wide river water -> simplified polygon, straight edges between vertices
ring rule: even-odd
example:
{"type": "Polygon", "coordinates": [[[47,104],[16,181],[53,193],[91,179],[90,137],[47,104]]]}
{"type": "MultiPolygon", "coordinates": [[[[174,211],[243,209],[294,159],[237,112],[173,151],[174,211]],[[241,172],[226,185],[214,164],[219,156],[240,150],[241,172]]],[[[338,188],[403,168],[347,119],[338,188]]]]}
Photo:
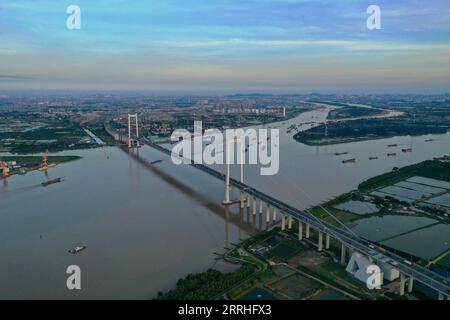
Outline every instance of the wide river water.
{"type": "MultiPolygon", "coordinates": [[[[224,196],[223,183],[191,167],[174,165],[167,157],[148,147],[140,148],[138,157],[114,146],[90,150],[62,152],[82,156],[81,160],[59,165],[49,170],[49,177],[65,177],[64,182],[46,187],[39,186],[46,178],[42,172],[32,172],[22,176],[12,176],[0,186],[0,298],[64,299],[123,298],[149,299],[157,293],[173,287],[178,279],[190,273],[203,271],[212,266],[225,271],[234,267],[215,261],[216,253],[221,253],[228,246],[264,227],[264,223],[245,212],[241,214],[234,206],[229,213],[220,204],[224,196]],[[66,267],[73,264],[80,266],[82,271],[82,291],[69,291],[66,287],[66,267]],[[66,251],[79,245],[84,245],[88,248],[75,256],[66,251]],[[150,161],[165,159],[148,167],[138,159],[150,161]]],[[[295,119],[269,125],[280,130],[280,172],[274,176],[260,176],[258,166],[247,166],[245,173],[246,183],[300,208],[306,208],[353,189],[365,179],[389,171],[394,167],[400,167],[450,153],[450,134],[414,137],[401,137],[312,148],[297,142],[286,132],[289,125],[324,121],[329,110],[324,108],[302,114],[295,119]],[[358,158],[355,164],[342,164],[344,158],[358,158]],[[413,147],[413,153],[402,153],[400,148],[413,147]],[[397,157],[386,157],[387,152],[397,152],[397,157]],[[350,153],[339,157],[333,153],[346,151],[350,153]],[[398,144],[397,148],[387,148],[387,144],[398,144]],[[379,156],[378,160],[368,160],[369,156],[379,156]],[[433,142],[424,142],[432,136],[433,142]]],[[[238,167],[234,166],[233,175],[238,178],[238,167]]],[[[309,128],[309,123],[301,127],[309,128]]]]}

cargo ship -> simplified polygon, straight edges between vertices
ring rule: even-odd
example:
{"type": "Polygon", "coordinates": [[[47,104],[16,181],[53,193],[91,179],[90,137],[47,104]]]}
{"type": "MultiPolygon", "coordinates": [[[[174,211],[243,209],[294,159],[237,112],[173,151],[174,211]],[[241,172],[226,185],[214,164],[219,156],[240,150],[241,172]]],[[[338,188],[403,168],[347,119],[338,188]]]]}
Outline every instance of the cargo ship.
{"type": "Polygon", "coordinates": [[[424,142],[431,142],[435,140],[433,139],[428,139],[424,140],[424,142]]]}
{"type": "Polygon", "coordinates": [[[398,154],[394,153],[388,153],[387,155],[388,157],[392,156],[396,156],[398,154]]]}
{"type": "Polygon", "coordinates": [[[404,148],[406,149],[402,149],[402,152],[406,153],[407,152],[412,152],[412,148],[404,148]]]}
{"type": "Polygon", "coordinates": [[[55,178],[57,179],[52,179],[41,183],[42,186],[46,187],[52,184],[59,183],[63,181],[63,179],[61,178],[55,178]]]}
{"type": "Polygon", "coordinates": [[[349,153],[350,152],[336,152],[335,155],[337,156],[341,155],[345,155],[349,153]]]}
{"type": "Polygon", "coordinates": [[[396,144],[389,144],[388,147],[395,147],[398,145],[396,144]]]}
{"type": "Polygon", "coordinates": [[[355,163],[356,162],[356,158],[351,158],[353,159],[342,160],[342,163],[346,164],[347,163],[355,163]]]}
{"type": "Polygon", "coordinates": [[[68,250],[68,252],[72,254],[76,254],[82,251],[88,247],[85,246],[78,246],[72,249],[68,250]]]}

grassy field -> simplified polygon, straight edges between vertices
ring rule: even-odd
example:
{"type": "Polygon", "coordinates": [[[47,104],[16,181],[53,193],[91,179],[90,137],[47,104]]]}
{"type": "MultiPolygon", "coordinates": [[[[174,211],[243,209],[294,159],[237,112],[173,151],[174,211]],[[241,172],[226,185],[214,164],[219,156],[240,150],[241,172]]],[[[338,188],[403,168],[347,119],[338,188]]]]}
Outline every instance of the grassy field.
{"type": "MultiPolygon", "coordinates": [[[[90,139],[90,138],[80,125],[66,121],[46,123],[44,126],[32,130],[26,131],[4,132],[0,133],[0,149],[19,154],[40,152],[47,150],[54,152],[70,149],[82,149],[96,147],[96,145],[84,142],[84,139],[90,139]]],[[[106,137],[101,128],[91,128],[97,133],[102,137],[106,137]]]]}
{"type": "Polygon", "coordinates": [[[287,260],[289,259],[298,253],[302,248],[299,242],[295,240],[291,239],[283,239],[280,243],[273,248],[270,252],[272,255],[282,260],[287,260]]]}
{"type": "Polygon", "coordinates": [[[331,207],[329,205],[325,205],[320,207],[319,206],[308,210],[311,214],[325,221],[337,226],[341,225],[335,220],[338,219],[342,223],[347,223],[360,218],[364,217],[364,216],[353,214],[349,212],[341,210],[331,207]],[[331,213],[336,219],[332,218],[329,213],[331,213]]]}

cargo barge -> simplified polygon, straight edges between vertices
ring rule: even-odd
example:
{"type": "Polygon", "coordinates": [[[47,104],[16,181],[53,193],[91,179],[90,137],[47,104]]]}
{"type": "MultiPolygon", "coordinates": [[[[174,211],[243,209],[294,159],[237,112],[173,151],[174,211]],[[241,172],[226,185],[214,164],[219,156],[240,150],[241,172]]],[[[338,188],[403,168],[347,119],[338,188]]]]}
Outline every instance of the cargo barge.
{"type": "Polygon", "coordinates": [[[55,178],[57,179],[52,179],[41,183],[42,186],[45,187],[49,186],[49,185],[62,182],[64,180],[61,178],[55,178]]]}
{"type": "Polygon", "coordinates": [[[346,164],[347,163],[355,163],[356,162],[356,158],[351,158],[353,159],[342,160],[342,163],[346,164]]]}

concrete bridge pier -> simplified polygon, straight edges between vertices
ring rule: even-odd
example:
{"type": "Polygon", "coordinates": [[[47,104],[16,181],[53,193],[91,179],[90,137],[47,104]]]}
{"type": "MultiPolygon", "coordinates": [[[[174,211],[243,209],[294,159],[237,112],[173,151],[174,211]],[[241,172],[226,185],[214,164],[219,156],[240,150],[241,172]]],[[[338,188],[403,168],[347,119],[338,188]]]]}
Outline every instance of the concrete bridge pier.
{"type": "Polygon", "coordinates": [[[273,221],[276,221],[277,217],[277,209],[275,206],[273,209],[273,221]]]}
{"type": "Polygon", "coordinates": [[[253,196],[252,201],[252,211],[253,215],[256,215],[256,208],[257,210],[256,205],[256,198],[257,197],[253,196]]]}
{"type": "Polygon", "coordinates": [[[399,295],[402,296],[405,294],[405,281],[406,283],[405,275],[402,273],[400,273],[400,280],[399,295]]]}
{"type": "Polygon", "coordinates": [[[330,235],[328,234],[326,234],[325,243],[325,249],[329,249],[330,247],[330,235]]]}
{"type": "Polygon", "coordinates": [[[308,224],[306,224],[305,238],[308,239],[310,238],[310,225],[308,224]]]}
{"type": "Polygon", "coordinates": [[[408,293],[411,293],[413,290],[414,277],[412,275],[409,277],[408,284],[408,293]]]}
{"type": "Polygon", "coordinates": [[[353,255],[354,251],[354,249],[350,248],[349,249],[349,257],[351,257],[353,255]]]}
{"type": "Polygon", "coordinates": [[[241,191],[240,204],[240,208],[243,209],[245,205],[245,196],[244,192],[241,191]]]}
{"type": "Polygon", "coordinates": [[[283,231],[285,230],[285,226],[286,222],[285,219],[285,215],[282,211],[281,216],[281,230],[283,231]]]}
{"type": "Polygon", "coordinates": [[[319,231],[318,236],[318,250],[319,252],[322,251],[323,247],[323,233],[319,231]]]}
{"type": "Polygon", "coordinates": [[[260,200],[259,213],[260,214],[264,213],[263,212],[263,204],[264,204],[262,200],[260,200]]]}
{"type": "Polygon", "coordinates": [[[445,295],[441,293],[439,293],[438,298],[438,300],[449,300],[450,302],[450,296],[445,297],[445,295]]]}
{"type": "Polygon", "coordinates": [[[266,206],[266,223],[269,223],[270,221],[270,206],[268,203],[266,206]]]}
{"type": "Polygon", "coordinates": [[[300,240],[300,242],[303,238],[303,224],[300,220],[298,223],[299,225],[298,236],[298,240],[300,240]]]}
{"type": "Polygon", "coordinates": [[[293,228],[292,227],[293,220],[291,215],[289,215],[288,220],[288,228],[289,230],[293,228]]]}
{"type": "Polygon", "coordinates": [[[346,248],[344,244],[345,243],[341,243],[341,261],[340,261],[342,265],[345,265],[346,261],[346,248]]]}
{"type": "Polygon", "coordinates": [[[247,207],[250,208],[251,204],[251,198],[250,194],[247,194],[247,207]]]}

